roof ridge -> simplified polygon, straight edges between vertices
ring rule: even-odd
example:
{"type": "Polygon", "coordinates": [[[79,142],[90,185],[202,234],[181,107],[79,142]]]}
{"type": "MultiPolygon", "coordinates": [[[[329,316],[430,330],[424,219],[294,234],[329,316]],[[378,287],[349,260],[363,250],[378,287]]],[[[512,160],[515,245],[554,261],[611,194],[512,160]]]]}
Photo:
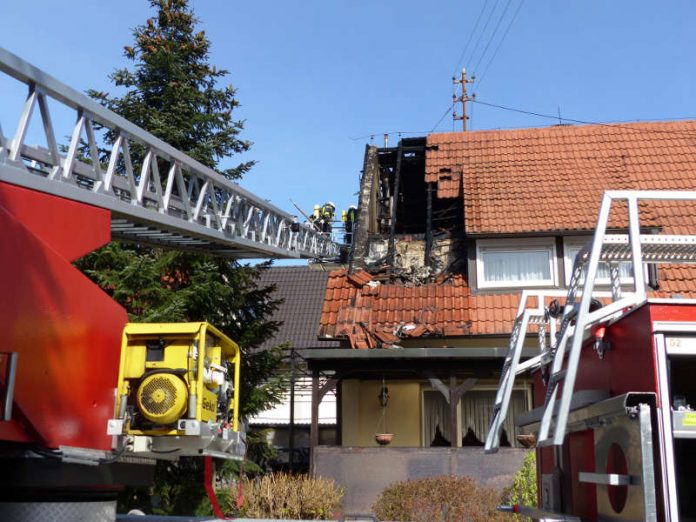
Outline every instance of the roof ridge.
{"type": "Polygon", "coordinates": [[[684,120],[660,120],[625,122],[591,122],[579,124],[564,124],[560,125],[556,124],[537,127],[526,127],[498,129],[489,129],[473,130],[465,132],[460,131],[436,133],[429,133],[427,137],[429,141],[431,137],[439,137],[450,136],[457,137],[464,141],[476,136],[480,136],[488,134],[509,133],[526,133],[563,132],[569,130],[585,130],[601,128],[612,129],[636,128],[641,126],[654,127],[668,126],[671,127],[677,127],[681,125],[690,126],[696,126],[696,119],[688,119],[684,120]]]}

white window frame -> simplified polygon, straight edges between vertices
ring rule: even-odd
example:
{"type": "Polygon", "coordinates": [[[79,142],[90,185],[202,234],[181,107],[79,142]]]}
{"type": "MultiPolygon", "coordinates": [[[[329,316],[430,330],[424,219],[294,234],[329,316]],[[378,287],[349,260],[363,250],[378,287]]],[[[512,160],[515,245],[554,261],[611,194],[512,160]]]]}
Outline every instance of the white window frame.
{"type": "Polygon", "coordinates": [[[517,288],[526,287],[554,287],[558,285],[558,276],[555,237],[545,237],[543,238],[529,238],[521,239],[517,238],[501,239],[482,239],[476,241],[476,265],[477,287],[483,289],[517,288]],[[546,251],[548,255],[549,271],[551,278],[547,280],[535,280],[531,279],[516,281],[486,281],[484,277],[484,267],[483,254],[488,251],[507,252],[514,252],[526,251],[546,251]]]}
{"type": "MultiPolygon", "coordinates": [[[[582,247],[593,239],[593,236],[579,237],[567,236],[569,237],[564,237],[563,245],[565,280],[566,287],[570,284],[570,280],[572,276],[573,268],[575,257],[570,257],[570,249],[575,248],[582,247]]],[[[602,286],[607,286],[611,285],[611,279],[608,277],[598,278],[595,279],[595,284],[602,286]]],[[[620,277],[620,281],[621,285],[632,285],[634,281],[633,277],[620,277]]],[[[644,265],[644,269],[646,274],[645,281],[647,281],[647,270],[644,265]]]]}

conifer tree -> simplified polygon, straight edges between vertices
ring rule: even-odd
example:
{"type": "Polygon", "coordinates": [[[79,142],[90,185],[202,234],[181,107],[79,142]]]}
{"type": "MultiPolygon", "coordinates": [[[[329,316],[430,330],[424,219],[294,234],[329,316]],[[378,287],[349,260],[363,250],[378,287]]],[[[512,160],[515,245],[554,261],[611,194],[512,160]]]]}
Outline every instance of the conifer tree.
{"type": "MultiPolygon", "coordinates": [[[[233,111],[239,105],[233,85],[220,86],[219,82],[228,75],[228,71],[218,69],[209,63],[210,42],[203,31],[196,31],[197,21],[186,0],[149,0],[151,7],[156,9],[155,15],[133,30],[134,45],[124,47],[124,56],[134,64],[134,68],[118,68],[110,77],[115,86],[126,91],[121,96],[113,97],[103,92],[92,90],[88,94],[110,109],[209,167],[217,170],[220,160],[249,150],[251,143],[239,138],[244,123],[233,118],[233,111]]],[[[221,174],[231,179],[238,179],[253,166],[253,162],[244,162],[233,168],[220,170],[221,174]]]]}
{"type": "MultiPolygon", "coordinates": [[[[277,402],[285,386],[281,378],[272,377],[280,362],[280,349],[260,352],[256,348],[273,335],[279,325],[267,319],[279,304],[271,296],[273,288],[258,287],[257,278],[265,266],[252,267],[230,260],[197,254],[170,251],[114,242],[77,262],[78,267],[125,307],[132,321],[147,322],[176,321],[210,321],[242,347],[242,364],[241,415],[251,415],[277,402]]],[[[249,150],[251,144],[239,137],[244,122],[234,119],[233,113],[238,104],[234,87],[219,85],[229,72],[217,68],[209,63],[210,44],[204,32],[196,30],[198,21],[186,0],[148,0],[155,14],[133,30],[134,44],[125,48],[125,57],[133,64],[131,68],[117,69],[110,77],[120,95],[90,90],[89,94],[105,106],[229,179],[238,179],[253,166],[253,162],[244,162],[231,169],[219,169],[220,161],[249,150]]],[[[203,495],[198,461],[184,461],[178,466],[158,466],[156,491],[162,499],[161,514],[191,514],[203,495]]],[[[134,147],[133,155],[140,152],[134,147]]]]}

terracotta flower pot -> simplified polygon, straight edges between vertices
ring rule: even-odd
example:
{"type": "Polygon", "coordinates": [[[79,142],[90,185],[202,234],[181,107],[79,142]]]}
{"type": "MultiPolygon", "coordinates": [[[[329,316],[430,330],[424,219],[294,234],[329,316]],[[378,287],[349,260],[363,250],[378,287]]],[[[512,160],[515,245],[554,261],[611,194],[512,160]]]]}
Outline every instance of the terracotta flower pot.
{"type": "Polygon", "coordinates": [[[375,434],[375,439],[378,444],[383,446],[388,444],[392,441],[394,434],[390,433],[377,433],[379,434],[375,434]]]}

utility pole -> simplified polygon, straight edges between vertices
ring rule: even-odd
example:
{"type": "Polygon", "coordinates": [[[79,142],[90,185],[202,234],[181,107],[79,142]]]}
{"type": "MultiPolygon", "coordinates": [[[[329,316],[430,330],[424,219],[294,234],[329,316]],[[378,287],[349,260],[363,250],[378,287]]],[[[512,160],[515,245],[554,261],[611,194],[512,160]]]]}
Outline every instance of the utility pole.
{"type": "Polygon", "coordinates": [[[461,102],[462,106],[462,115],[457,115],[456,111],[453,111],[453,120],[462,120],[462,130],[467,132],[467,122],[469,118],[466,105],[468,101],[472,101],[475,100],[475,93],[470,97],[468,96],[467,85],[474,82],[476,78],[473,74],[471,78],[467,80],[466,69],[462,69],[460,78],[453,77],[452,81],[455,86],[461,83],[462,89],[462,94],[458,97],[453,93],[453,103],[461,102]]]}

